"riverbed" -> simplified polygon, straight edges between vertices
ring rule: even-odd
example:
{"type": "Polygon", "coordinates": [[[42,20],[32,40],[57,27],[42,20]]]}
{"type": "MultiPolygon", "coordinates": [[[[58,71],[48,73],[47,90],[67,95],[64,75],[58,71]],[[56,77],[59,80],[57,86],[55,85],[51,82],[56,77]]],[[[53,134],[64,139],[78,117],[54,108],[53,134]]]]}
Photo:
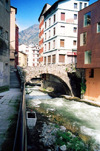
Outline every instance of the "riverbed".
{"type": "Polygon", "coordinates": [[[26,93],[27,106],[27,110],[31,109],[35,110],[44,115],[52,122],[59,124],[57,125],[62,125],[72,132],[77,135],[86,143],[90,142],[90,145],[92,145],[92,150],[97,151],[99,151],[100,149],[100,108],[81,102],[77,102],[73,100],[67,100],[63,98],[52,98],[47,94],[39,91],[39,87],[35,86],[35,87],[28,88],[27,86],[26,90],[27,94],[26,93]]]}

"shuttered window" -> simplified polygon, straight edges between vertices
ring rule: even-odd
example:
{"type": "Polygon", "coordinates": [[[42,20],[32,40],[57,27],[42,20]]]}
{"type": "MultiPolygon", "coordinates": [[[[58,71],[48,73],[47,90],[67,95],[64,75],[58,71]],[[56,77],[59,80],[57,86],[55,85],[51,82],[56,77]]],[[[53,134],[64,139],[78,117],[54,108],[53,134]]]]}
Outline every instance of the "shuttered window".
{"type": "Polygon", "coordinates": [[[46,65],[46,57],[44,57],[44,65],[46,65]]]}
{"type": "Polygon", "coordinates": [[[50,41],[48,44],[48,48],[50,51],[50,41]]]}
{"type": "Polygon", "coordinates": [[[61,20],[64,21],[65,21],[65,13],[61,12],[61,20]]]}
{"type": "Polygon", "coordinates": [[[51,64],[51,56],[48,56],[48,64],[51,64]]]}
{"type": "Polygon", "coordinates": [[[54,24],[56,20],[56,15],[54,15],[54,24]]]}
{"type": "Polygon", "coordinates": [[[65,63],[65,55],[60,54],[59,57],[59,62],[64,63],[65,63]]]}
{"type": "Polygon", "coordinates": [[[52,63],[55,64],[56,62],[56,55],[53,55],[52,58],[52,63]]]}
{"type": "Polygon", "coordinates": [[[60,39],[60,47],[64,47],[64,42],[65,40],[64,39],[60,39]]]}

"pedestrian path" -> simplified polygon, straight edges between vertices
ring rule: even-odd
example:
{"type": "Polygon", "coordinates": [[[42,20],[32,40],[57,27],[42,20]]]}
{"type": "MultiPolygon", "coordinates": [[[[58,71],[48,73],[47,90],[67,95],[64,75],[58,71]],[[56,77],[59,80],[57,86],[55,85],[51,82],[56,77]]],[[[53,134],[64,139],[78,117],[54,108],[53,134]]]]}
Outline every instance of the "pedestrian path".
{"type": "Polygon", "coordinates": [[[17,113],[16,109],[15,109],[19,102],[21,98],[21,93],[20,89],[16,88],[12,88],[14,89],[11,89],[8,91],[1,93],[0,94],[0,151],[1,151],[1,147],[4,142],[6,139],[7,135],[7,131],[12,121],[11,122],[10,117],[17,113]]]}

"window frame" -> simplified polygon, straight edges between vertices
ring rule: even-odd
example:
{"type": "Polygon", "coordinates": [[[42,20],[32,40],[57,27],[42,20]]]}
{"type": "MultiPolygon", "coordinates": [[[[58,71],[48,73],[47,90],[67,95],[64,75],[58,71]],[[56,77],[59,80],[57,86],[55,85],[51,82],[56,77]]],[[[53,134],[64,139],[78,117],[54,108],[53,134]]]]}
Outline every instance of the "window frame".
{"type": "Polygon", "coordinates": [[[86,27],[90,25],[91,25],[91,11],[90,11],[84,14],[84,27],[86,27]],[[86,16],[90,15],[90,17],[89,18],[86,16]],[[89,20],[90,20],[90,21],[89,22],[89,20]]]}
{"type": "Polygon", "coordinates": [[[74,14],[74,20],[77,20],[78,16],[77,14],[74,14]]]}
{"type": "Polygon", "coordinates": [[[100,33],[100,22],[98,22],[97,25],[97,33],[100,33]],[[98,24],[99,24],[99,25],[98,26],[98,24]]]}
{"type": "Polygon", "coordinates": [[[78,3],[74,3],[74,9],[77,9],[78,7],[78,3]]]}
{"type": "Polygon", "coordinates": [[[61,21],[65,21],[65,16],[65,12],[61,12],[61,21]],[[64,16],[62,16],[63,14],[64,16]]]}
{"type": "Polygon", "coordinates": [[[91,64],[91,59],[92,61],[91,57],[92,59],[92,54],[91,50],[87,50],[86,52],[85,50],[84,57],[84,64],[86,65],[87,64],[91,64]]]}
{"type": "Polygon", "coordinates": [[[65,46],[65,39],[60,39],[60,47],[64,48],[65,46]]]}
{"type": "Polygon", "coordinates": [[[87,43],[87,32],[84,32],[80,34],[80,46],[85,46],[87,43]],[[83,39],[86,38],[85,40],[83,39]]]}

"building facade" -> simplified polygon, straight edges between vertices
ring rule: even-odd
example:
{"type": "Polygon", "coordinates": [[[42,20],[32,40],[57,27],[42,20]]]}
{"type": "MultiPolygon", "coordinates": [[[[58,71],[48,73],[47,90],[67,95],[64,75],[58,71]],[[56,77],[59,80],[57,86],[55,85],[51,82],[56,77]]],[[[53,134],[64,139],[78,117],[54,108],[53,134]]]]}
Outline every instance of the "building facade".
{"type": "Polygon", "coordinates": [[[9,87],[9,81],[10,77],[9,70],[9,61],[10,55],[9,57],[10,50],[9,46],[10,40],[10,0],[1,0],[0,3],[0,88],[5,87],[5,86],[9,87]]]}
{"type": "Polygon", "coordinates": [[[39,63],[42,64],[43,64],[43,54],[44,46],[43,48],[44,36],[44,15],[43,14],[52,6],[48,4],[45,4],[45,5],[42,10],[38,20],[39,22],[39,63]]]}
{"type": "Polygon", "coordinates": [[[93,100],[100,101],[100,64],[100,1],[97,1],[88,7],[83,10],[82,9],[79,13],[78,30],[78,50],[77,63],[77,67],[85,69],[86,88],[86,91],[84,97],[84,98],[93,100]]]}
{"type": "Polygon", "coordinates": [[[19,50],[18,52],[19,46],[18,48],[19,44],[19,27],[16,25],[15,40],[15,68],[17,68],[18,62],[18,54],[19,50]]]}
{"type": "MultiPolygon", "coordinates": [[[[32,66],[30,67],[35,66],[37,66],[39,63],[38,59],[39,61],[39,46],[35,45],[37,46],[32,45],[28,46],[23,44],[21,45],[19,45],[19,52],[22,52],[27,55],[27,66],[32,66]]],[[[20,64],[20,61],[19,62],[20,64]]]]}
{"type": "Polygon", "coordinates": [[[38,66],[39,64],[39,47],[40,46],[36,45],[32,47],[33,55],[33,66],[38,66]]]}
{"type": "Polygon", "coordinates": [[[17,9],[16,8],[11,6],[10,20],[10,65],[14,66],[15,68],[15,59],[16,45],[16,20],[15,16],[17,13],[17,9]]]}
{"type": "Polygon", "coordinates": [[[19,63],[18,63],[20,67],[27,67],[27,54],[23,53],[24,52],[19,52],[18,55],[19,63]]]}
{"type": "Polygon", "coordinates": [[[43,54],[43,60],[44,64],[63,64],[76,63],[77,51],[77,34],[78,16],[78,12],[79,10],[84,8],[84,7],[88,6],[88,0],[76,1],[78,0],[69,0],[71,1],[65,0],[59,0],[51,6],[44,14],[44,42],[43,49],[44,47],[43,54]]]}

